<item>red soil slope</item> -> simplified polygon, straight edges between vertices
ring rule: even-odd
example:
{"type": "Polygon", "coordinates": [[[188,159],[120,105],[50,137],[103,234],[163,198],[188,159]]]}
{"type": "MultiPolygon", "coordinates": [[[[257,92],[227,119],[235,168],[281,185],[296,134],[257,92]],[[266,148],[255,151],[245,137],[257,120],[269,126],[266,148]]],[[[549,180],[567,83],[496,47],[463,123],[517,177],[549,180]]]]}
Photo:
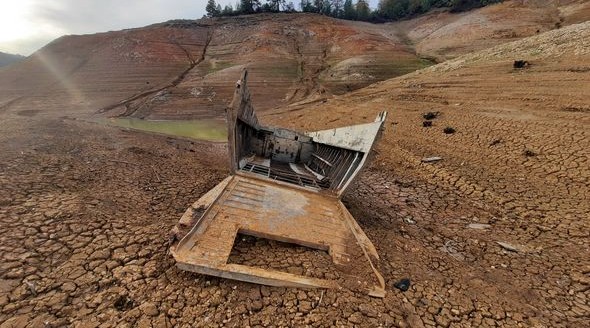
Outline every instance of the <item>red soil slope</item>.
{"type": "Polygon", "coordinates": [[[79,36],[66,36],[56,40],[21,63],[0,69],[0,107],[4,110],[21,111],[39,103],[65,114],[65,108],[76,113],[104,113],[110,116],[128,116],[156,119],[177,119],[222,116],[234,83],[243,67],[247,67],[251,73],[253,96],[258,108],[263,110],[296,103],[318,101],[416,70],[431,63],[420,57],[449,58],[587,19],[590,12],[588,1],[507,1],[499,4],[464,13],[435,12],[409,21],[379,25],[339,20],[311,14],[267,14],[193,21],[173,21],[138,29],[79,36]]]}

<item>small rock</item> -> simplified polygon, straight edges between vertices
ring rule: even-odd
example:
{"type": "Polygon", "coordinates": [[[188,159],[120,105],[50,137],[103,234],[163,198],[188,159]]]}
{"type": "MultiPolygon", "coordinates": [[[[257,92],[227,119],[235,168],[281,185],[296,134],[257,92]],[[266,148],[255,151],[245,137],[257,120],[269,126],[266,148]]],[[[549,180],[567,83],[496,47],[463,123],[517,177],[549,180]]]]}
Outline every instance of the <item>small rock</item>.
{"type": "Polygon", "coordinates": [[[120,295],[115,301],[113,305],[116,309],[120,311],[124,311],[132,308],[134,303],[132,299],[125,295],[120,295]]]}
{"type": "Polygon", "coordinates": [[[409,278],[405,278],[400,280],[394,284],[394,287],[402,291],[407,291],[409,288],[411,284],[411,282],[409,278]]]}
{"type": "Polygon", "coordinates": [[[303,291],[299,291],[297,294],[297,298],[299,301],[306,300],[307,298],[307,294],[303,291]]]}
{"type": "Polygon", "coordinates": [[[537,156],[537,153],[529,149],[525,149],[525,151],[523,152],[526,157],[532,157],[537,156]]]}
{"type": "Polygon", "coordinates": [[[363,315],[367,317],[376,318],[378,317],[378,313],[374,306],[371,306],[367,304],[360,304],[359,306],[359,310],[363,315]]]}
{"type": "Polygon", "coordinates": [[[508,243],[504,242],[496,241],[496,243],[500,245],[503,248],[509,251],[516,252],[518,252],[522,250],[522,249],[518,247],[508,243]]]}
{"type": "Polygon", "coordinates": [[[27,315],[20,315],[18,316],[14,316],[7,320],[3,323],[0,326],[2,328],[22,327],[26,327],[27,325],[30,321],[30,317],[27,315]]]}
{"type": "Polygon", "coordinates": [[[28,281],[24,281],[28,288],[30,292],[33,296],[35,296],[37,295],[36,284],[33,280],[33,282],[28,281]]]}
{"type": "Polygon", "coordinates": [[[456,132],[456,130],[454,128],[450,127],[445,127],[443,130],[444,133],[447,134],[452,134],[456,132]]]}
{"type": "Polygon", "coordinates": [[[432,120],[436,118],[440,115],[440,112],[428,112],[423,114],[423,118],[426,120],[432,120]]]}
{"type": "Polygon", "coordinates": [[[104,250],[100,250],[96,251],[89,256],[88,260],[104,260],[109,258],[110,256],[110,251],[107,249],[102,249],[104,250]]]}
{"type": "Polygon", "coordinates": [[[490,144],[490,146],[494,146],[500,144],[502,141],[502,139],[494,139],[490,144]]]}
{"type": "Polygon", "coordinates": [[[531,65],[530,64],[528,61],[524,60],[515,60],[513,64],[513,68],[516,69],[522,69],[527,67],[531,65]]]}
{"type": "Polygon", "coordinates": [[[413,218],[412,216],[406,216],[408,217],[404,217],[404,222],[408,223],[409,224],[416,224],[416,222],[413,218]]]}
{"type": "Polygon", "coordinates": [[[251,300],[260,300],[261,298],[261,294],[260,289],[258,286],[254,286],[256,287],[251,288],[248,294],[248,298],[251,300]]]}
{"type": "Polygon", "coordinates": [[[442,160],[442,158],[437,156],[432,156],[434,157],[429,157],[423,158],[420,160],[424,163],[428,163],[435,162],[442,160]]]}
{"type": "Polygon", "coordinates": [[[468,228],[480,230],[485,230],[491,228],[491,225],[487,224],[476,223],[472,223],[468,225],[468,228]]]}

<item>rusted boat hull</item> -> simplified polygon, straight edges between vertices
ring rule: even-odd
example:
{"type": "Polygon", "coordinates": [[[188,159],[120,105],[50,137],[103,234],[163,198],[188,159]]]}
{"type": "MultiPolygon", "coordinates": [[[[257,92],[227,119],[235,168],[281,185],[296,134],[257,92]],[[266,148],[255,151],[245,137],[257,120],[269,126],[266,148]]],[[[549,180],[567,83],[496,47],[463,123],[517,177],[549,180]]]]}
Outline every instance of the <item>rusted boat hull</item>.
{"type": "Polygon", "coordinates": [[[237,84],[233,102],[228,112],[229,157],[232,174],[191,206],[186,212],[173,232],[176,238],[171,247],[171,252],[181,269],[204,274],[274,286],[334,288],[343,284],[382,298],[385,293],[384,280],[373,264],[379,258],[375,248],[340,200],[342,194],[357,176],[365,164],[373,145],[379,136],[385,116],[384,112],[372,123],[308,133],[300,133],[284,129],[260,126],[253,109],[247,87],[247,72],[237,84]],[[242,234],[295,244],[328,252],[336,267],[346,273],[341,280],[321,279],[228,262],[237,234],[242,234]]]}

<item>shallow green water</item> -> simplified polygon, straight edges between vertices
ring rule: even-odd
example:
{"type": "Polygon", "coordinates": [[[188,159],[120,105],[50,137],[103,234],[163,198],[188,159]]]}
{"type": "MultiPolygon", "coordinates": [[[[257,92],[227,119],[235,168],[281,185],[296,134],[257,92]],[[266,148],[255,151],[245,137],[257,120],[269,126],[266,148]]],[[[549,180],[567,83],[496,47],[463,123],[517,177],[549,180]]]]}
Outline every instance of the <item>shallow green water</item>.
{"type": "Polygon", "coordinates": [[[227,128],[224,120],[147,120],[131,118],[110,118],[105,120],[106,124],[127,128],[176,136],[200,140],[215,141],[227,141],[227,128]]]}

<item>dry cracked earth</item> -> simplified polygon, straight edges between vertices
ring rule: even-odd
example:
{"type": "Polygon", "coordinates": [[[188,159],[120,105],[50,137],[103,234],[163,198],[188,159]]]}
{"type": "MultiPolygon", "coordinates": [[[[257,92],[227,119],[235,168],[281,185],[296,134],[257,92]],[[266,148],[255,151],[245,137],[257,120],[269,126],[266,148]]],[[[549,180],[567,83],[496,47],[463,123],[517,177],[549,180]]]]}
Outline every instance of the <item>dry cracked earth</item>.
{"type": "MultiPolygon", "coordinates": [[[[382,109],[390,111],[387,126],[372,163],[343,201],[381,254],[379,269],[385,278],[387,294],[384,299],[373,298],[347,289],[311,290],[268,287],[183,272],[175,267],[167,248],[169,232],[188,206],[227,175],[225,144],[206,143],[113,128],[77,119],[89,110],[71,99],[48,95],[45,100],[8,97],[0,105],[0,327],[257,327],[261,326],[428,327],[590,327],[590,102],[590,26],[588,22],[486,50],[319,103],[288,107],[261,114],[261,121],[304,130],[369,121],[382,109]],[[514,59],[529,59],[531,66],[517,70],[511,67],[514,59]],[[439,113],[430,127],[423,127],[426,112],[439,113]],[[406,292],[393,285],[405,277],[411,280],[406,292]],[[423,164],[422,157],[441,156],[441,161],[423,164]],[[453,127],[456,133],[444,134],[444,127],[453,127]]],[[[239,236],[230,260],[319,277],[338,277],[327,262],[325,254],[290,245],[239,236]]]]}
{"type": "MultiPolygon", "coordinates": [[[[0,141],[2,156],[0,163],[0,217],[2,228],[0,239],[0,327],[72,327],[265,326],[342,326],[453,327],[494,326],[581,327],[589,324],[588,222],[576,222],[574,213],[555,223],[540,217],[530,217],[518,209],[508,210],[463,194],[464,183],[446,184],[414,175],[416,168],[404,171],[385,166],[380,154],[345,202],[382,255],[379,267],[387,282],[387,297],[381,300],[350,291],[345,286],[338,290],[305,290],[267,287],[178,271],[167,251],[168,233],[190,203],[226,176],[224,145],[193,142],[123,130],[62,118],[3,115],[3,131],[0,141]],[[412,280],[409,290],[403,292],[392,286],[403,277],[412,280]],[[497,241],[509,243],[517,249],[502,248],[497,241]]],[[[325,255],[302,248],[243,237],[238,240],[230,260],[314,276],[332,277],[325,255]]]]}

